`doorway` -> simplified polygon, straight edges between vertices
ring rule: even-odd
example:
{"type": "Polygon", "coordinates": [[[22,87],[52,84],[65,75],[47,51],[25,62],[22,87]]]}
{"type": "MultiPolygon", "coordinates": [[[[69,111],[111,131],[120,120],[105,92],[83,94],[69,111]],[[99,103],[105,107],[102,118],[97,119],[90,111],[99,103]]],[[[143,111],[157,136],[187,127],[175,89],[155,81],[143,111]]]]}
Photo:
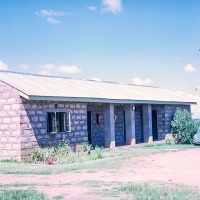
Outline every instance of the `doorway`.
{"type": "Polygon", "coordinates": [[[87,111],[87,125],[88,139],[89,144],[92,144],[91,131],[92,133],[92,126],[91,121],[92,123],[91,116],[91,111],[87,111]]]}
{"type": "Polygon", "coordinates": [[[152,130],[153,138],[154,142],[156,140],[158,140],[158,134],[157,119],[157,110],[152,110],[152,130]]]}

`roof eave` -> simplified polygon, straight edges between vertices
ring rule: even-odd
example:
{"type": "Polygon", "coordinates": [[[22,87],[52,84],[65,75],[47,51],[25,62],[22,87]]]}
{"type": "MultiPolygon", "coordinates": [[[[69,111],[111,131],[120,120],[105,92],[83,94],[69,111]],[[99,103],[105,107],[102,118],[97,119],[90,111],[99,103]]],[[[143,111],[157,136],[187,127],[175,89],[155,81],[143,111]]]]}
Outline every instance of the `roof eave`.
{"type": "Polygon", "coordinates": [[[22,97],[23,97],[28,100],[46,101],[59,101],[76,102],[80,102],[97,103],[117,103],[122,104],[120,103],[127,104],[162,104],[185,105],[198,104],[195,102],[190,102],[172,101],[166,101],[148,100],[139,100],[121,99],[113,99],[97,98],[79,97],[63,97],[45,96],[29,96],[22,93],[22,97]]]}

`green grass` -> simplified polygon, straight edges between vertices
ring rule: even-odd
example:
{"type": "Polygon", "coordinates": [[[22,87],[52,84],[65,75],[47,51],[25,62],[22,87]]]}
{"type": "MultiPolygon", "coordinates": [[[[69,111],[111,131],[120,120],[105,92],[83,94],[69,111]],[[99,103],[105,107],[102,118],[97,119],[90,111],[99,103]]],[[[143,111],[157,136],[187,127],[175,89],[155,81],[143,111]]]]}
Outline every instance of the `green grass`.
{"type": "Polygon", "coordinates": [[[196,146],[189,144],[191,145],[187,144],[177,144],[179,145],[175,144],[159,143],[153,143],[149,144],[145,144],[141,146],[137,147],[140,148],[147,148],[162,149],[166,149],[179,150],[183,150],[191,148],[196,148],[196,146]]]}
{"type": "Polygon", "coordinates": [[[148,156],[161,153],[168,152],[170,148],[172,151],[183,150],[190,148],[200,148],[195,146],[189,145],[171,145],[163,143],[157,143],[153,144],[146,144],[139,146],[128,146],[120,147],[112,149],[103,149],[101,153],[103,159],[91,160],[87,160],[80,162],[68,164],[67,163],[51,165],[43,164],[34,164],[19,162],[18,163],[0,162],[0,172],[4,174],[38,174],[45,175],[58,174],[68,172],[77,172],[83,169],[93,170],[91,171],[102,170],[117,169],[131,158],[139,159],[136,157],[144,156],[148,156]]]}
{"type": "Polygon", "coordinates": [[[64,196],[62,195],[57,195],[59,196],[55,196],[51,199],[54,200],[60,200],[64,198],[64,196]]]}
{"type": "Polygon", "coordinates": [[[18,161],[14,160],[10,160],[6,159],[4,160],[0,160],[0,164],[1,162],[4,163],[18,163],[18,161]]]}
{"type": "Polygon", "coordinates": [[[84,180],[86,181],[82,181],[77,184],[80,185],[84,185],[88,187],[99,188],[101,188],[101,185],[105,182],[98,180],[84,180]]]}
{"type": "Polygon", "coordinates": [[[196,188],[192,187],[180,186],[175,185],[167,186],[151,186],[146,184],[144,185],[132,185],[124,187],[119,188],[118,191],[119,192],[125,193],[126,195],[130,195],[133,199],[138,200],[199,200],[200,198],[200,191],[196,188]]]}
{"type": "Polygon", "coordinates": [[[46,200],[48,199],[44,194],[36,192],[37,191],[29,190],[0,190],[0,200],[46,200]]]}
{"type": "Polygon", "coordinates": [[[0,184],[0,188],[4,188],[15,187],[23,187],[30,186],[34,186],[37,184],[27,184],[17,183],[13,183],[11,184],[0,184]]]}

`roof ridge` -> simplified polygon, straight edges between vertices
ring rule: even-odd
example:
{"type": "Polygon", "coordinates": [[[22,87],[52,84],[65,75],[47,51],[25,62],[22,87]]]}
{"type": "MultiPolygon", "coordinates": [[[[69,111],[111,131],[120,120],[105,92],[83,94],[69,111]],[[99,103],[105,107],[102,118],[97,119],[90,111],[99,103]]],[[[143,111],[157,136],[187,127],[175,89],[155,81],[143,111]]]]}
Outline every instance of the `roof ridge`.
{"type": "Polygon", "coordinates": [[[24,75],[37,76],[41,77],[56,78],[68,79],[75,80],[87,81],[96,82],[108,83],[112,84],[125,85],[142,87],[154,88],[158,88],[162,89],[163,88],[155,86],[141,85],[126,83],[122,83],[111,81],[98,81],[90,79],[73,78],[69,77],[61,76],[45,75],[39,74],[28,73],[22,72],[10,71],[4,70],[0,70],[0,73],[6,73],[19,74],[24,75]]]}

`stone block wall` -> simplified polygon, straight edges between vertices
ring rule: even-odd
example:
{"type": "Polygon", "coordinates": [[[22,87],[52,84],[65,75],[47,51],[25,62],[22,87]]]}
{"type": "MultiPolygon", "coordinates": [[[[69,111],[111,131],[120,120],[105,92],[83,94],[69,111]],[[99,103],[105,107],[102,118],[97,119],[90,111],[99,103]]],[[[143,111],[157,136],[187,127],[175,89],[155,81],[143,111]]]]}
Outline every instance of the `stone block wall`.
{"type": "Polygon", "coordinates": [[[122,105],[115,105],[114,109],[114,113],[116,116],[117,117],[115,121],[115,144],[116,146],[120,146],[125,145],[125,137],[124,130],[125,132],[124,121],[124,115],[123,117],[124,106],[122,105]]]}
{"type": "Polygon", "coordinates": [[[59,144],[60,140],[65,139],[69,144],[73,144],[80,143],[88,141],[87,128],[87,108],[86,104],[82,103],[57,102],[39,101],[28,101],[23,98],[23,109],[21,109],[20,115],[21,141],[22,155],[26,154],[29,150],[38,146],[42,147],[49,146],[54,146],[59,144]],[[70,112],[71,116],[71,132],[55,133],[56,134],[47,133],[47,129],[46,114],[48,112],[57,112],[70,112]]]}
{"type": "Polygon", "coordinates": [[[91,135],[91,142],[93,147],[98,146],[103,146],[103,148],[105,144],[104,131],[104,117],[103,106],[102,104],[88,103],[87,108],[88,111],[91,111],[91,130],[92,128],[91,135]],[[100,116],[100,122],[98,125],[96,121],[96,116],[97,112],[100,116]]]}
{"type": "Polygon", "coordinates": [[[135,131],[136,143],[140,143],[144,141],[143,126],[143,122],[142,109],[142,105],[135,105],[135,131]]]}
{"type": "Polygon", "coordinates": [[[22,104],[18,91],[6,84],[0,81],[0,159],[13,159],[20,160],[21,158],[21,148],[20,144],[21,140],[20,133],[20,109],[22,105],[22,104]]]}

